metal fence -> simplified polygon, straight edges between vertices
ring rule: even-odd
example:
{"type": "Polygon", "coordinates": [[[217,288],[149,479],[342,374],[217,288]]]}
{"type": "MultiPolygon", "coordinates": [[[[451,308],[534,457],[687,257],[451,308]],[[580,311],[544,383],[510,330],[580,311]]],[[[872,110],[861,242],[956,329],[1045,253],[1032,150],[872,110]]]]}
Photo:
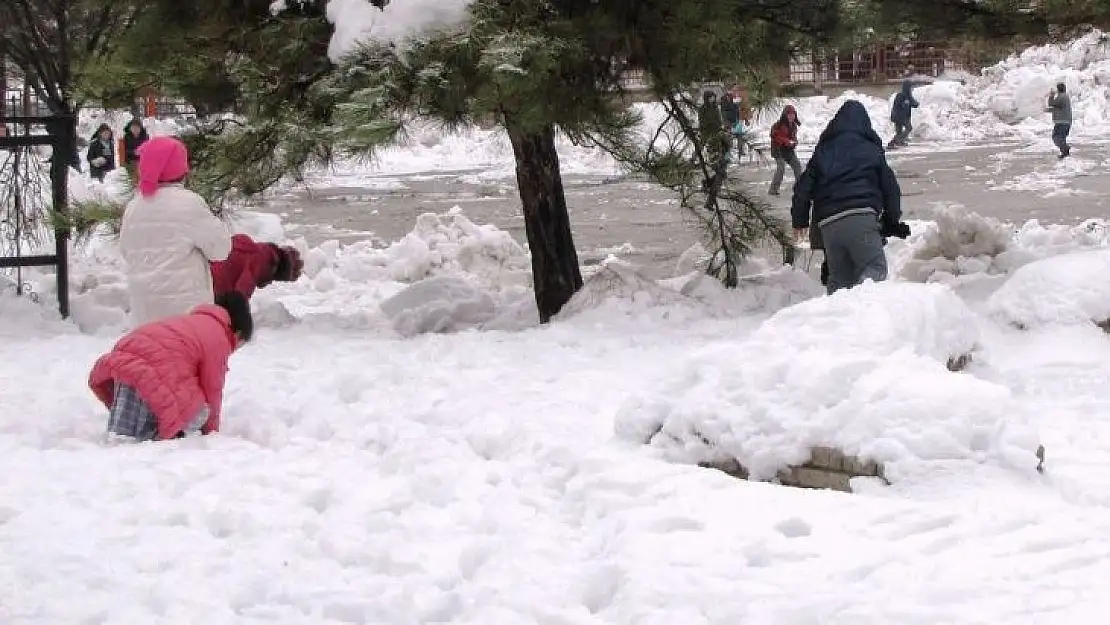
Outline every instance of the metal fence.
{"type": "Polygon", "coordinates": [[[834,50],[824,50],[797,57],[788,67],[784,68],[780,77],[787,84],[841,85],[860,84],[879,84],[900,79],[909,75],[932,77],[938,77],[953,73],[978,73],[989,60],[966,48],[952,47],[940,42],[913,42],[909,43],[884,43],[850,49],[834,50]]]}
{"type": "Polygon", "coordinates": [[[66,318],[69,313],[68,273],[68,172],[71,159],[58,157],[72,150],[73,118],[42,116],[9,115],[0,117],[0,168],[0,276],[12,284],[17,294],[34,296],[30,282],[25,279],[24,270],[29,267],[52,266],[56,267],[57,299],[60,314],[66,318]],[[51,157],[45,161],[38,148],[51,147],[51,157]],[[44,254],[42,249],[49,246],[52,233],[54,254],[44,254]]]}
{"type": "MultiPolygon", "coordinates": [[[[6,115],[10,117],[46,117],[51,115],[49,107],[33,92],[9,88],[4,95],[4,100],[6,115]]],[[[182,99],[163,97],[156,97],[148,99],[136,99],[133,108],[147,118],[164,118],[188,116],[195,116],[196,112],[194,108],[182,99]]],[[[95,103],[86,106],[99,107],[95,103]]]]}

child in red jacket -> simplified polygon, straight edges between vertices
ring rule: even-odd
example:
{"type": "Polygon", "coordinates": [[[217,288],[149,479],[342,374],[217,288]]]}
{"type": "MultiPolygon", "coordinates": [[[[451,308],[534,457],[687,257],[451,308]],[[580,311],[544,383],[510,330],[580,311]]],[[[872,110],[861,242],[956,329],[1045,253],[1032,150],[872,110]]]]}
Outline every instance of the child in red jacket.
{"type": "Polygon", "coordinates": [[[237,234],[232,237],[232,250],[226,260],[210,262],[215,295],[236,291],[249,300],[256,288],[263,288],[274,281],[291,282],[298,280],[303,269],[303,262],[297,249],[291,246],[280,247],[274,244],[256,242],[247,235],[237,234]]]}
{"type": "Polygon", "coordinates": [[[231,354],[252,338],[253,324],[248,301],[240,294],[233,292],[216,297],[216,305],[202,304],[187,314],[170,317],[140,326],[119,340],[110,352],[97,360],[89,377],[89,388],[110,411],[108,437],[127,437],[140,441],[179,438],[197,431],[207,434],[219,430],[224,386],[231,354]]]}

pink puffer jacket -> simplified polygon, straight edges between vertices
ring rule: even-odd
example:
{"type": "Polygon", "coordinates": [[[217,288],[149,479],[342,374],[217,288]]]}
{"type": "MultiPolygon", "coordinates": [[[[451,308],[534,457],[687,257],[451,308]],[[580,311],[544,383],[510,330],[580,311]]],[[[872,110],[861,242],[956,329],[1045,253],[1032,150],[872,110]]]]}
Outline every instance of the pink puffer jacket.
{"type": "Polygon", "coordinates": [[[89,386],[100,401],[110,408],[116,381],[133,387],[157,417],[159,439],[171,438],[183,430],[206,404],[211,414],[201,430],[205,434],[219,430],[223,392],[229,359],[237,343],[228,314],[223,308],[213,305],[200,305],[189,314],[175,316],[140,326],[119,340],[111,351],[98,359],[90,375],[89,386]]]}

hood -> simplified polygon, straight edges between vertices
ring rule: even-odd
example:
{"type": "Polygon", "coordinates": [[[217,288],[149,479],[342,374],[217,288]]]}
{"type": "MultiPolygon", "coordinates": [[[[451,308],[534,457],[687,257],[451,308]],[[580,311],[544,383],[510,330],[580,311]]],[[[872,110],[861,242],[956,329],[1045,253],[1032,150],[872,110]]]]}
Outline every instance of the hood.
{"type": "Polygon", "coordinates": [[[792,105],[786,105],[783,110],[777,123],[780,124],[784,124],[788,122],[787,115],[792,112],[794,115],[795,122],[797,125],[801,125],[797,113],[796,108],[792,105]]]}
{"type": "Polygon", "coordinates": [[[902,94],[908,96],[912,94],[913,86],[913,82],[908,79],[904,79],[901,84],[901,90],[902,94]]]}
{"type": "Polygon", "coordinates": [[[819,140],[819,144],[835,136],[847,133],[853,133],[860,134],[872,142],[882,145],[881,140],[874,131],[866,108],[858,100],[848,100],[840,108],[824,130],[819,140]]]}
{"type": "Polygon", "coordinates": [[[236,344],[236,337],[231,325],[231,319],[227,310],[221,306],[214,304],[202,304],[193,308],[189,314],[213,319],[221,326],[229,343],[234,351],[236,344]]]}

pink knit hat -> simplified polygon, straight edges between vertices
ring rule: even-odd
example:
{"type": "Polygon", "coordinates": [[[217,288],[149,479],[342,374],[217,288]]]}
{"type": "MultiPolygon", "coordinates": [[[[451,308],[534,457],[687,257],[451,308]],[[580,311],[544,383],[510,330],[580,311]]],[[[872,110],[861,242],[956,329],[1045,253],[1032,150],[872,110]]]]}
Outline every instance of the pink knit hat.
{"type": "Polygon", "coordinates": [[[161,136],[152,138],[141,146],[138,151],[139,159],[138,169],[139,177],[138,188],[140,193],[146,197],[153,196],[158,190],[160,183],[177,181],[183,178],[189,172],[187,147],[177,138],[161,136]]]}

